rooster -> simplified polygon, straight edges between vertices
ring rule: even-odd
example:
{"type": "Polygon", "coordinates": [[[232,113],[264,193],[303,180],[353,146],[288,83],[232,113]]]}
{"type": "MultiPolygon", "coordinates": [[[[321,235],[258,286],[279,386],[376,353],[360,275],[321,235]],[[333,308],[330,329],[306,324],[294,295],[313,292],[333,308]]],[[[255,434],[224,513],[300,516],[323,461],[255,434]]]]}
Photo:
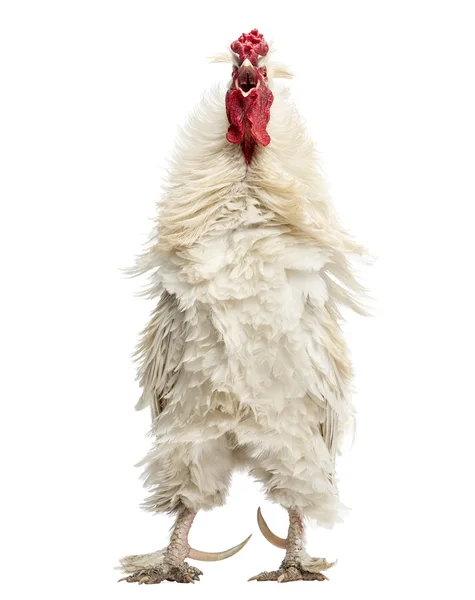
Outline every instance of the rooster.
{"type": "Polygon", "coordinates": [[[272,533],[259,509],[258,526],[269,541],[286,552],[278,570],[265,571],[250,579],[261,581],[325,580],[324,572],[334,563],[307,555],[304,545],[304,520],[308,518],[328,527],[340,520],[341,505],[335,479],[335,460],[345,429],[354,422],[350,394],[352,370],[341,332],[341,307],[345,305],[361,313],[361,288],[355,278],[349,261],[363,251],[339,225],[319,171],[315,151],[286,88],[276,85],[275,79],[292,77],[285,67],[273,61],[264,36],[255,29],[233,41],[227,53],[214,58],[233,64],[229,87],[210,91],[187,122],[178,144],[150,244],[133,271],[137,274],[149,273],[149,295],[157,304],[141,338],[137,353],[142,394],[137,409],[151,408],[153,446],[143,461],[145,481],[151,493],[144,505],[149,511],[173,514],[176,519],[168,546],[151,554],[127,556],[120,561],[125,581],[151,584],[163,581],[194,582],[203,573],[184,559],[221,560],[241,550],[249,538],[225,552],[211,553],[190,548],[187,537],[197,512],[225,504],[233,469],[244,466],[262,485],[268,498],[288,511],[289,526],[286,540],[272,533]]]}

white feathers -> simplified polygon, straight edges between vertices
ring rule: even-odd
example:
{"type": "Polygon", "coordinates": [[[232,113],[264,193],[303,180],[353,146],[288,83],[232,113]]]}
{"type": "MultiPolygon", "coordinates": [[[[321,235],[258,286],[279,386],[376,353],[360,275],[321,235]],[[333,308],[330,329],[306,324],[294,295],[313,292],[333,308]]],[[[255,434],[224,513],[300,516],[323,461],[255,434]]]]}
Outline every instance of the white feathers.
{"type": "Polygon", "coordinates": [[[289,79],[293,78],[294,74],[285,64],[279,62],[271,61],[268,64],[268,71],[269,77],[274,79],[281,78],[289,79]]]}
{"type": "Polygon", "coordinates": [[[147,327],[144,331],[136,354],[140,362],[139,380],[143,393],[136,407],[139,410],[150,404],[152,411],[152,418],[155,419],[162,411],[166,403],[166,396],[173,387],[178,375],[177,367],[179,367],[183,354],[186,328],[183,314],[178,308],[176,296],[170,295],[166,290],[161,295],[157,306],[147,327]]]}
{"type": "MultiPolygon", "coordinates": [[[[350,402],[351,368],[339,326],[341,303],[361,311],[359,297],[362,291],[351,272],[350,258],[363,252],[339,225],[317,167],[316,154],[286,90],[275,87],[269,127],[271,142],[267,148],[258,147],[249,168],[245,164],[240,147],[227,142],[224,90],[214,89],[193,114],[179,139],[151,245],[136,270],[150,273],[150,295],[159,301],[139,347],[141,365],[139,375],[144,392],[138,407],[152,406],[154,443],[146,460],[146,482],[153,493],[145,505],[152,510],[175,510],[182,504],[195,510],[224,503],[233,467],[244,462],[262,483],[269,497],[287,507],[295,505],[306,515],[330,526],[338,519],[340,504],[335,484],[335,457],[344,431],[354,418],[350,402]]],[[[283,67],[276,67],[273,76],[286,76],[283,67]]]]}
{"type": "Polygon", "coordinates": [[[228,63],[232,64],[239,65],[239,61],[238,57],[235,53],[231,51],[229,47],[223,51],[219,53],[213,55],[208,58],[211,63],[228,63]]]}

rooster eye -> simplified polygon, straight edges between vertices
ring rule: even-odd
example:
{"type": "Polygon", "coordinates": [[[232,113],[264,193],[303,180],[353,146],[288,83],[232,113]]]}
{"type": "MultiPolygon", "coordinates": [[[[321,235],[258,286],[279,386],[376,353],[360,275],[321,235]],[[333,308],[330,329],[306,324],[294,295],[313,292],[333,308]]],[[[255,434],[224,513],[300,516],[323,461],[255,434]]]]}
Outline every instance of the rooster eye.
{"type": "Polygon", "coordinates": [[[263,76],[266,77],[267,77],[267,70],[265,67],[263,70],[263,76]]]}

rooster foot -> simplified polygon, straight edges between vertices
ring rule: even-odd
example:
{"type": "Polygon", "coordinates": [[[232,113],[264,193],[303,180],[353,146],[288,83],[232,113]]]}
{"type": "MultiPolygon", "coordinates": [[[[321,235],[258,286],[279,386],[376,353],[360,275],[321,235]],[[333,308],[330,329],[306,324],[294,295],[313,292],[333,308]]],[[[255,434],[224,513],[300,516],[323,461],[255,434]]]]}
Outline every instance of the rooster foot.
{"type": "MultiPolygon", "coordinates": [[[[275,571],[265,571],[249,579],[248,581],[276,581],[280,583],[295,581],[323,581],[329,579],[319,570],[308,570],[300,564],[295,562],[289,563],[284,561],[279,569],[275,571]]],[[[329,563],[324,559],[314,559],[317,563],[321,562],[322,566],[322,570],[326,569],[333,565],[333,563],[329,563]]]]}
{"type": "Polygon", "coordinates": [[[157,584],[163,581],[172,581],[180,583],[193,583],[200,580],[200,575],[204,574],[199,569],[184,562],[178,565],[172,565],[164,564],[153,567],[140,570],[119,580],[120,581],[126,581],[130,583],[136,582],[140,584],[157,584]]]}

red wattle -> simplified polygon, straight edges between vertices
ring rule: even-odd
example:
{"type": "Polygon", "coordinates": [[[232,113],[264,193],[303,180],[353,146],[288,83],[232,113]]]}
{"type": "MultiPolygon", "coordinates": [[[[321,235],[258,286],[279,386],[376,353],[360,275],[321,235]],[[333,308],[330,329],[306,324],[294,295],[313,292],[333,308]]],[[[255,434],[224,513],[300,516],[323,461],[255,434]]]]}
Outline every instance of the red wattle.
{"type": "Polygon", "coordinates": [[[234,144],[243,143],[243,149],[247,163],[249,163],[252,157],[254,146],[253,140],[266,147],[272,141],[266,129],[270,118],[270,110],[273,100],[273,93],[265,86],[261,86],[253,91],[245,98],[240,91],[236,89],[229,90],[226,95],[226,109],[228,120],[230,124],[227,133],[226,137],[229,142],[234,144]]]}
{"type": "Polygon", "coordinates": [[[263,87],[256,90],[254,101],[252,103],[248,108],[246,112],[246,116],[251,125],[251,133],[254,139],[264,146],[267,146],[271,140],[266,128],[270,119],[270,110],[273,100],[273,94],[267,87],[263,87]]]}
{"type": "Polygon", "coordinates": [[[229,123],[230,123],[226,137],[229,142],[236,144],[242,142],[244,135],[244,107],[242,101],[244,99],[238,90],[234,89],[233,91],[229,90],[226,95],[226,110],[229,123]]]}

